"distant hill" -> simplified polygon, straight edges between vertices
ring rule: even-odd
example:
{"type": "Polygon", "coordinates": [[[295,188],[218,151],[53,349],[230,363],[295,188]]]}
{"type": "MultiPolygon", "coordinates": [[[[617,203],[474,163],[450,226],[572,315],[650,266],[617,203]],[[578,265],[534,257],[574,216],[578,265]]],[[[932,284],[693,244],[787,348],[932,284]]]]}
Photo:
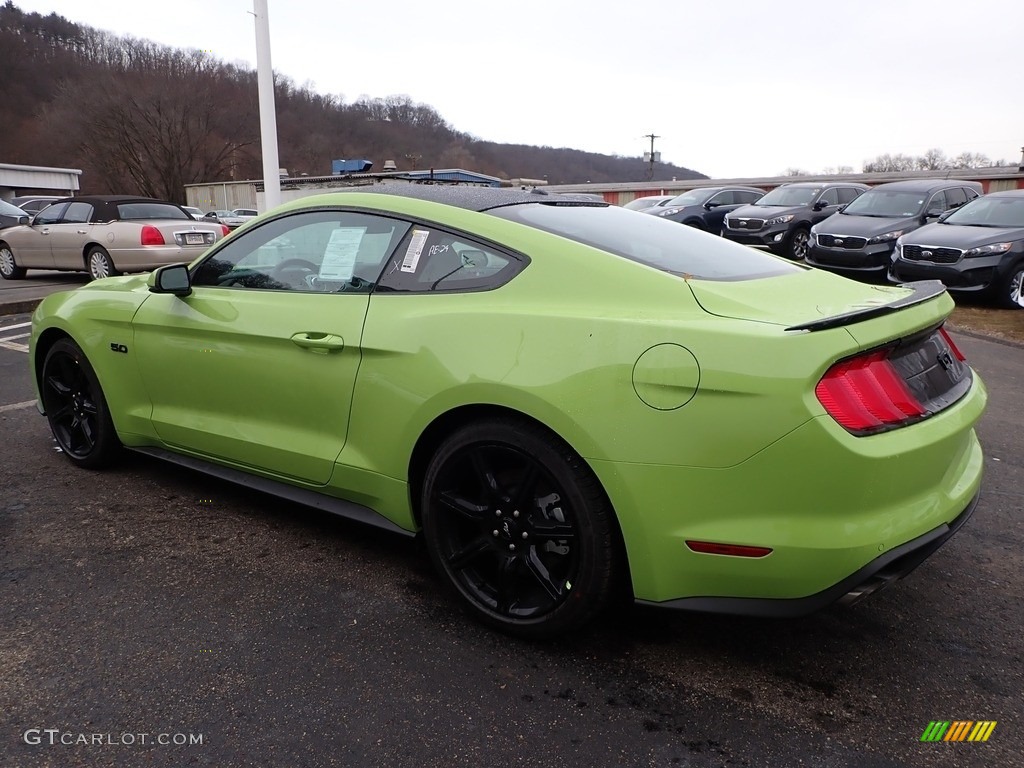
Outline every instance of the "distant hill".
{"type": "MultiPolygon", "coordinates": [[[[0,123],[0,162],[82,168],[83,192],[144,194],[184,202],[184,184],[262,177],[256,73],[224,63],[201,51],[177,49],[76,24],[56,14],[25,13],[9,0],[0,7],[0,68],[3,78],[4,119],[0,123]]],[[[459,132],[432,108],[403,95],[344,102],[337,97],[316,93],[277,75],[275,84],[280,162],[292,174],[326,175],[335,158],[367,158],[380,170],[385,160],[394,159],[400,169],[460,167],[504,178],[546,178],[552,183],[623,182],[644,180],[647,167],[640,157],[611,156],[571,149],[493,143],[459,132]]],[[[708,178],[694,170],[656,162],[654,180],[708,178]]]]}

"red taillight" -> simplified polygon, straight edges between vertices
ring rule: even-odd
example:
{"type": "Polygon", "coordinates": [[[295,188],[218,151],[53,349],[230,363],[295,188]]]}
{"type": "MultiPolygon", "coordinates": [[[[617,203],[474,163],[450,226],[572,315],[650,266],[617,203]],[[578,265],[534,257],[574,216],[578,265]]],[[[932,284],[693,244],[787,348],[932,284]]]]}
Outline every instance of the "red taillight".
{"type": "Polygon", "coordinates": [[[833,365],[816,386],[815,393],[826,410],[841,426],[856,434],[863,434],[898,425],[923,416],[926,412],[888,359],[889,350],[879,350],[833,365]]]}
{"type": "Polygon", "coordinates": [[[163,236],[159,229],[151,225],[144,225],[141,234],[141,243],[143,246],[162,245],[166,244],[163,236]]]}
{"type": "Polygon", "coordinates": [[[944,327],[940,327],[939,332],[942,337],[950,348],[950,350],[959,361],[964,362],[966,358],[954,342],[947,332],[944,327]]]}
{"type": "Polygon", "coordinates": [[[227,225],[221,224],[222,234],[223,238],[229,235],[231,231],[229,227],[227,225]]]}
{"type": "Polygon", "coordinates": [[[739,545],[693,540],[685,540],[686,546],[691,550],[698,553],[708,554],[758,558],[766,556],[772,552],[771,548],[763,547],[739,545]]]}

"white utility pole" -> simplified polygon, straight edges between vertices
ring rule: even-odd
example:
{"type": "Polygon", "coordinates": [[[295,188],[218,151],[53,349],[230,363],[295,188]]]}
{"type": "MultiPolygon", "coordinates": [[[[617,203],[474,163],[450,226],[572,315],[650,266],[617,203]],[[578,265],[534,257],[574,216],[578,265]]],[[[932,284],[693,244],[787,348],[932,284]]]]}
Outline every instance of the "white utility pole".
{"type": "Polygon", "coordinates": [[[277,207],[281,201],[278,146],[275,101],[270,46],[268,7],[268,0],[254,0],[257,64],[258,90],[264,182],[264,202],[267,210],[277,207]]]}

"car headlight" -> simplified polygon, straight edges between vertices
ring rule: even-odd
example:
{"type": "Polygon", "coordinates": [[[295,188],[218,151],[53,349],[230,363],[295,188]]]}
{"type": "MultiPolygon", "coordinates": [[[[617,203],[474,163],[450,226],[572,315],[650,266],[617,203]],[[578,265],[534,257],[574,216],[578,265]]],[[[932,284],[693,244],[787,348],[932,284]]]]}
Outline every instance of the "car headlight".
{"type": "Polygon", "coordinates": [[[791,221],[794,217],[794,215],[782,215],[777,217],[770,219],[765,222],[765,226],[769,226],[787,223],[791,221]]]}
{"type": "Polygon", "coordinates": [[[1012,248],[1013,242],[1005,242],[976,247],[966,250],[963,255],[968,257],[1004,253],[1012,248]]]}
{"type": "Polygon", "coordinates": [[[895,262],[898,259],[902,256],[903,242],[902,236],[897,238],[893,252],[891,255],[891,261],[895,262]]]}
{"type": "Polygon", "coordinates": [[[896,230],[890,232],[884,233],[868,239],[867,244],[873,244],[886,242],[898,239],[903,234],[903,230],[896,230]]]}
{"type": "Polygon", "coordinates": [[[672,215],[677,213],[682,209],[678,207],[672,207],[659,210],[657,213],[658,216],[667,216],[672,215]]]}

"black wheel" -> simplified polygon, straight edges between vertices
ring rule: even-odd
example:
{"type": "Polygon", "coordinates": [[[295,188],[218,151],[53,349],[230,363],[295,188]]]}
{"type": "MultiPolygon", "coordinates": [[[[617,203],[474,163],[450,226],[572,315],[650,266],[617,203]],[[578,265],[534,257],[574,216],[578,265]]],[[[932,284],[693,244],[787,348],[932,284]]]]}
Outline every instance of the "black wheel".
{"type": "Polygon", "coordinates": [[[96,469],[108,465],[118,452],[120,445],[98,379],[80,347],[69,339],[60,339],[48,351],[43,365],[40,390],[44,409],[53,434],[64,454],[75,464],[83,468],[96,469]]]}
{"type": "Polygon", "coordinates": [[[10,248],[6,243],[0,243],[0,275],[3,279],[12,280],[22,279],[26,273],[26,269],[17,265],[15,261],[13,253],[10,248]]]}
{"type": "Polygon", "coordinates": [[[790,235],[786,243],[785,255],[792,260],[797,261],[804,261],[808,253],[810,236],[808,228],[803,227],[797,227],[790,235]]]}
{"type": "Polygon", "coordinates": [[[422,520],[427,548],[435,567],[478,619],[509,634],[532,638],[547,638],[583,627],[608,605],[618,576],[614,514],[594,474],[569,446],[538,426],[514,420],[497,419],[466,425],[447,438],[429,463],[422,492],[422,520]]]}
{"type": "Polygon", "coordinates": [[[103,248],[99,246],[94,246],[87,252],[87,265],[90,276],[94,279],[100,279],[121,274],[115,267],[107,251],[103,248]]]}
{"type": "MultiPolygon", "coordinates": [[[[1019,262],[1010,269],[1005,279],[997,285],[997,299],[1000,305],[1009,309],[1024,309],[1024,262],[1019,262]]],[[[2,258],[2,252],[0,252],[0,258],[2,258]]]]}

